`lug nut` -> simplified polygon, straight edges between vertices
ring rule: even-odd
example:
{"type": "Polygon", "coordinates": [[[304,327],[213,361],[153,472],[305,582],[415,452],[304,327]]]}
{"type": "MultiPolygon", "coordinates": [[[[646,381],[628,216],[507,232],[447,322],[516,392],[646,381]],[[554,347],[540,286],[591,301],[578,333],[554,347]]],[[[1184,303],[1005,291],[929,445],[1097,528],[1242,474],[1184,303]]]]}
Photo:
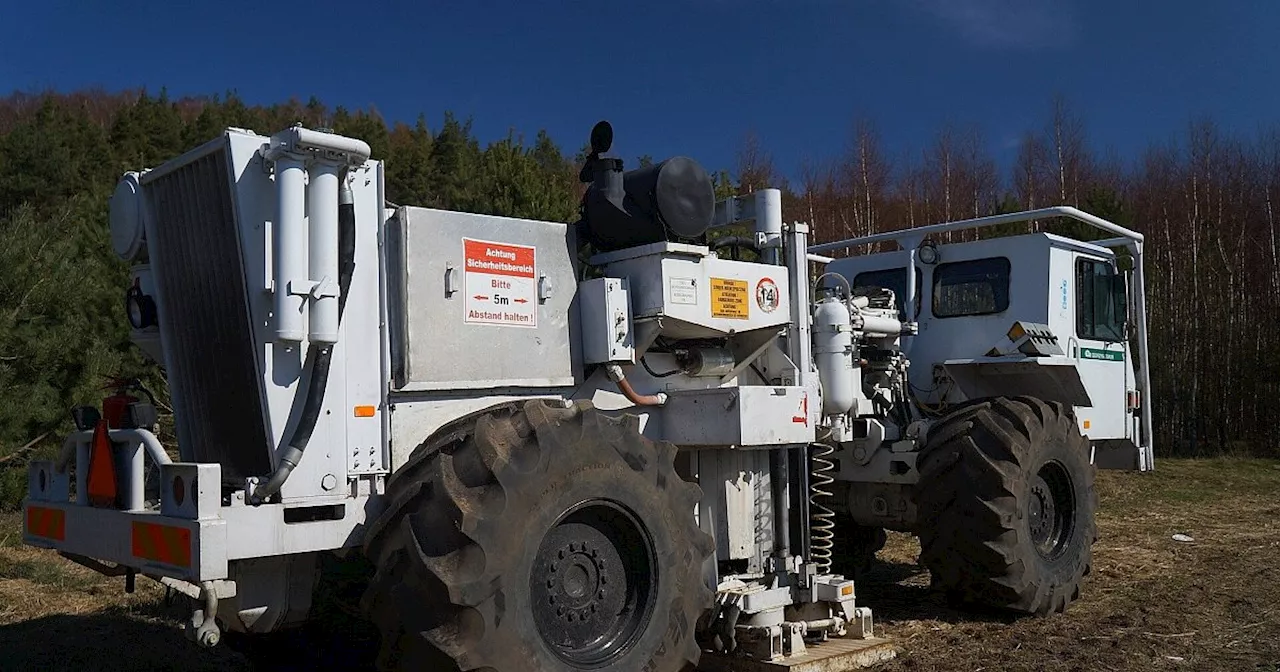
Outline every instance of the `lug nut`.
{"type": "Polygon", "coordinates": [[[562,607],[557,607],[556,611],[557,615],[563,615],[564,613],[564,608],[562,607]]]}
{"type": "Polygon", "coordinates": [[[586,621],[589,617],[589,613],[587,609],[583,609],[580,613],[580,620],[586,621]]]}
{"type": "MultiPolygon", "coordinates": [[[[597,595],[597,599],[604,599],[605,595],[605,591],[602,589],[598,591],[597,595]]],[[[595,605],[593,603],[592,607],[593,611],[595,609],[595,605]]]]}

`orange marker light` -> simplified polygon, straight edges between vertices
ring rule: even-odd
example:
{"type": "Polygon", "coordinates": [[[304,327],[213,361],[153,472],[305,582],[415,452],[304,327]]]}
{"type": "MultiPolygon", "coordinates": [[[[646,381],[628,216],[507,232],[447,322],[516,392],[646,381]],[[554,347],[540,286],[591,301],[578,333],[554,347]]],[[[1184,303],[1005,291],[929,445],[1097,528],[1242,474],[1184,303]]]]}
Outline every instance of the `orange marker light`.
{"type": "Polygon", "coordinates": [[[1086,429],[1086,430],[1090,428],[1091,424],[1092,423],[1088,420],[1084,420],[1083,423],[1083,428],[1086,429]]]}
{"type": "Polygon", "coordinates": [[[354,413],[355,417],[374,417],[376,411],[376,407],[371,405],[359,405],[354,407],[354,413]]]}

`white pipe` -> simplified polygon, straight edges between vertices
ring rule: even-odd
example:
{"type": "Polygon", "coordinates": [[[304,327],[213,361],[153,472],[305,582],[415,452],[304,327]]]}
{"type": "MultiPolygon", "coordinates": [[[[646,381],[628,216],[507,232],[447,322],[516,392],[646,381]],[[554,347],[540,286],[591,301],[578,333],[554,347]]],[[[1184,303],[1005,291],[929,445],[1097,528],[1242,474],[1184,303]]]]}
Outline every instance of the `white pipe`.
{"type": "Polygon", "coordinates": [[[139,441],[128,443],[125,455],[127,460],[128,472],[127,505],[126,510],[134,512],[145,510],[145,455],[143,449],[143,443],[139,441]]]}
{"type": "Polygon", "coordinates": [[[305,168],[301,158],[286,154],[276,159],[277,216],[273,225],[275,334],[278,341],[299,342],[304,339],[306,289],[303,285],[307,276],[305,251],[307,245],[305,168]]]}
{"type": "Polygon", "coordinates": [[[309,338],[314,343],[336,343],[338,339],[338,194],[340,166],[332,162],[316,162],[311,165],[308,191],[309,233],[308,254],[310,281],[316,284],[312,292],[309,310],[309,338]]]}
{"type": "Polygon", "coordinates": [[[862,315],[863,325],[862,330],[864,334],[883,337],[891,336],[900,334],[903,330],[903,324],[899,320],[873,315],[866,315],[862,315]]]}
{"type": "Polygon", "coordinates": [[[764,238],[761,250],[764,263],[778,265],[781,259],[782,233],[783,228],[781,191],[777,189],[764,189],[754,193],[755,201],[754,205],[755,225],[755,232],[764,238]]]}
{"type": "MultiPolygon", "coordinates": [[[[86,507],[89,503],[88,483],[90,470],[86,467],[76,469],[77,491],[77,504],[86,507]]],[[[71,439],[75,444],[76,465],[88,465],[90,460],[90,445],[89,440],[71,439]]],[[[65,462],[58,471],[65,472],[65,462]]]]}
{"type": "Polygon", "coordinates": [[[276,134],[285,142],[291,145],[294,151],[320,151],[331,152],[340,156],[345,160],[354,164],[362,163],[368,159],[371,153],[369,145],[365,142],[357,139],[339,135],[317,131],[296,126],[276,134]]]}
{"type": "Polygon", "coordinates": [[[1134,255],[1134,281],[1138,312],[1138,344],[1141,358],[1142,396],[1140,400],[1141,406],[1141,423],[1143,435],[1143,445],[1139,447],[1141,452],[1140,467],[1143,471],[1154,469],[1154,446],[1151,385],[1150,376],[1151,364],[1148,347],[1147,328],[1147,313],[1145,287],[1145,274],[1142,243],[1135,243],[1132,248],[1134,255]]]}

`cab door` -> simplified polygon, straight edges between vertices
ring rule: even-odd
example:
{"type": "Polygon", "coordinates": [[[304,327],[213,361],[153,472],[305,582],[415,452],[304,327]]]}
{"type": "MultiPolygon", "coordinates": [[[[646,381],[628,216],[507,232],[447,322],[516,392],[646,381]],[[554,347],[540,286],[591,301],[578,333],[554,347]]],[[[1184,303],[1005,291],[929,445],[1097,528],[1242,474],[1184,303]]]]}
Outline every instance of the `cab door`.
{"type": "Polygon", "coordinates": [[[1092,407],[1077,409],[1081,430],[1093,442],[1111,439],[1133,439],[1133,428],[1128,409],[1128,392],[1133,386],[1134,377],[1126,337],[1126,326],[1128,307],[1124,275],[1116,270],[1113,260],[1077,253],[1072,261],[1075,278],[1075,335],[1069,355],[1075,358],[1077,368],[1092,402],[1092,407]]]}

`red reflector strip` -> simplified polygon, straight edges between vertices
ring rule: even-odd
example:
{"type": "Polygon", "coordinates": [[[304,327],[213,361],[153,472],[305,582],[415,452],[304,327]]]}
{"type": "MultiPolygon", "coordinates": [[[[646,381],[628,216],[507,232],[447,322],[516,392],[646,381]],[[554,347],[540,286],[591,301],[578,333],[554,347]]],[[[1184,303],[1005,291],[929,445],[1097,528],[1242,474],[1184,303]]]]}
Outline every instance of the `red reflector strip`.
{"type": "Polygon", "coordinates": [[[65,514],[64,510],[43,507],[29,506],[26,515],[26,530],[31,535],[59,541],[65,540],[65,514]]]}
{"type": "Polygon", "coordinates": [[[132,556],[175,566],[191,567],[191,533],[189,529],[144,522],[132,522],[132,556]]]}

